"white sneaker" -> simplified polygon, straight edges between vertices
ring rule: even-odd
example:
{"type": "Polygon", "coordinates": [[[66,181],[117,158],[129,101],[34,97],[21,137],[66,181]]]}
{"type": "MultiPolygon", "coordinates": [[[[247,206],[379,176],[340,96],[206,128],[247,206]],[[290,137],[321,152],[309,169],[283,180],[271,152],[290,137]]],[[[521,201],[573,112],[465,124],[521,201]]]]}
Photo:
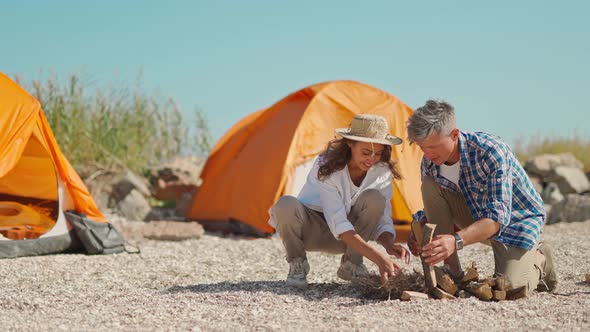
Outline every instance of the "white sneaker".
{"type": "Polygon", "coordinates": [[[302,288],[307,287],[307,281],[306,277],[309,272],[310,268],[307,259],[303,258],[296,258],[289,263],[289,271],[288,276],[286,281],[287,285],[293,287],[302,288]]]}
{"type": "Polygon", "coordinates": [[[354,278],[365,277],[371,275],[367,268],[363,263],[359,264],[355,264],[347,260],[343,260],[337,272],[338,277],[344,280],[350,281],[354,278]]]}

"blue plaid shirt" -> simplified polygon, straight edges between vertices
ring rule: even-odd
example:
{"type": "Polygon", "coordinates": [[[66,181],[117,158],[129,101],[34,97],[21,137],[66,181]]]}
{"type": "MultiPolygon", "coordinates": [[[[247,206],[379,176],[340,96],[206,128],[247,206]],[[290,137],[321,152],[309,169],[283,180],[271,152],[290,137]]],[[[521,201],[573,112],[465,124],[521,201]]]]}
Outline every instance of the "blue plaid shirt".
{"type": "MultiPolygon", "coordinates": [[[[524,248],[530,251],[538,240],[545,218],[545,212],[542,200],[534,188],[529,178],[509,146],[498,137],[480,132],[460,132],[459,137],[460,161],[460,171],[459,186],[439,174],[439,167],[432,162],[423,157],[421,168],[422,178],[432,177],[443,189],[463,194],[472,218],[477,221],[486,218],[491,219],[501,224],[500,232],[492,239],[505,244],[524,248]]],[[[426,219],[424,211],[420,210],[413,215],[414,219],[421,221],[426,219]]]]}

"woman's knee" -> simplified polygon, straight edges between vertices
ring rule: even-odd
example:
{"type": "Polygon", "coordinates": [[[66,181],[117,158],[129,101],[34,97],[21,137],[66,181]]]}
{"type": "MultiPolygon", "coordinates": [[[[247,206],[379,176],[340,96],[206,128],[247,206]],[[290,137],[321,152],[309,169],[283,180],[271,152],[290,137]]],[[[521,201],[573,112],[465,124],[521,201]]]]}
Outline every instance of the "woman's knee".
{"type": "Polygon", "coordinates": [[[299,200],[295,197],[286,195],[279,198],[279,199],[271,208],[271,213],[278,223],[286,221],[287,218],[294,216],[297,210],[301,204],[299,200]]]}
{"type": "Polygon", "coordinates": [[[368,208],[377,212],[383,212],[385,208],[386,200],[379,190],[375,189],[369,189],[362,192],[357,200],[357,204],[361,203],[364,208],[368,208]]]}

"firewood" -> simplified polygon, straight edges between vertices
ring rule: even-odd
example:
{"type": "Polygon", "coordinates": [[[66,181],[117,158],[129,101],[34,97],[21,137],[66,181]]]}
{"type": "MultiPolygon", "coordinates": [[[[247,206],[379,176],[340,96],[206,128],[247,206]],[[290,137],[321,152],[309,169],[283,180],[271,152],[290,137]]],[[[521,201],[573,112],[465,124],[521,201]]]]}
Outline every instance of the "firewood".
{"type": "Polygon", "coordinates": [[[426,293],[411,291],[403,291],[400,298],[401,301],[409,301],[422,300],[429,299],[429,297],[426,293]]]}
{"type": "Polygon", "coordinates": [[[468,283],[474,281],[478,281],[479,279],[479,274],[476,268],[470,267],[469,267],[464,270],[464,275],[460,282],[463,284],[468,283]]]}
{"type": "Polygon", "coordinates": [[[512,286],[510,280],[508,280],[505,276],[501,276],[496,278],[496,284],[494,288],[496,290],[504,291],[508,291],[512,289],[512,286]]]}
{"type": "Polygon", "coordinates": [[[465,286],[465,290],[471,293],[481,300],[488,301],[492,299],[493,295],[491,287],[487,284],[485,283],[475,282],[471,282],[465,286]]]}
{"type": "Polygon", "coordinates": [[[487,284],[491,287],[494,288],[496,285],[496,279],[494,278],[486,278],[486,279],[482,281],[487,284]]]}
{"type": "MultiPolygon", "coordinates": [[[[437,286],[436,281],[436,276],[434,272],[433,266],[429,265],[430,264],[424,262],[424,257],[420,256],[421,258],[424,274],[425,281],[425,285],[428,290],[435,288],[437,286]]],[[[437,225],[428,223],[424,225],[422,237],[422,244],[421,242],[422,249],[426,245],[431,242],[436,226],[437,225]]]]}
{"type": "Polygon", "coordinates": [[[431,294],[433,298],[437,299],[441,299],[443,300],[447,299],[449,300],[456,299],[456,297],[452,295],[437,287],[435,287],[430,290],[430,294],[431,294]]]}
{"type": "Polygon", "coordinates": [[[506,292],[506,299],[509,300],[514,300],[528,297],[529,293],[528,288],[527,286],[520,286],[522,287],[515,288],[511,290],[506,292]]]}
{"type": "Polygon", "coordinates": [[[496,301],[501,301],[506,299],[506,291],[497,290],[493,290],[493,295],[492,299],[496,301]]]}
{"type": "Polygon", "coordinates": [[[437,266],[432,267],[434,268],[436,278],[437,286],[446,292],[452,295],[454,295],[457,293],[458,289],[457,284],[456,286],[452,279],[447,273],[445,273],[443,269],[437,266]]]}

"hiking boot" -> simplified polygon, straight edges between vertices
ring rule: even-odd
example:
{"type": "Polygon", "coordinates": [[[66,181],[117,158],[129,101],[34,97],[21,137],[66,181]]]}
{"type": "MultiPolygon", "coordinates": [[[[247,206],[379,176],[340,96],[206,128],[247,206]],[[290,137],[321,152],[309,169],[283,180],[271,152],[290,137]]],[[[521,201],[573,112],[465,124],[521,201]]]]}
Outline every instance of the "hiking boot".
{"type": "Polygon", "coordinates": [[[337,271],[337,276],[344,280],[350,281],[354,278],[365,277],[370,275],[370,273],[366,267],[363,263],[355,264],[350,261],[346,260],[342,260],[339,268],[337,271]]]}
{"type": "Polygon", "coordinates": [[[287,285],[292,287],[303,288],[307,287],[307,281],[306,277],[309,272],[310,267],[306,258],[294,258],[289,264],[289,271],[288,276],[286,282],[287,285]]]}
{"type": "Polygon", "coordinates": [[[543,291],[552,292],[556,289],[558,282],[558,277],[555,264],[555,258],[553,254],[553,251],[551,246],[543,242],[539,244],[538,250],[545,256],[545,263],[542,269],[541,276],[537,289],[539,291],[543,291]]]}

